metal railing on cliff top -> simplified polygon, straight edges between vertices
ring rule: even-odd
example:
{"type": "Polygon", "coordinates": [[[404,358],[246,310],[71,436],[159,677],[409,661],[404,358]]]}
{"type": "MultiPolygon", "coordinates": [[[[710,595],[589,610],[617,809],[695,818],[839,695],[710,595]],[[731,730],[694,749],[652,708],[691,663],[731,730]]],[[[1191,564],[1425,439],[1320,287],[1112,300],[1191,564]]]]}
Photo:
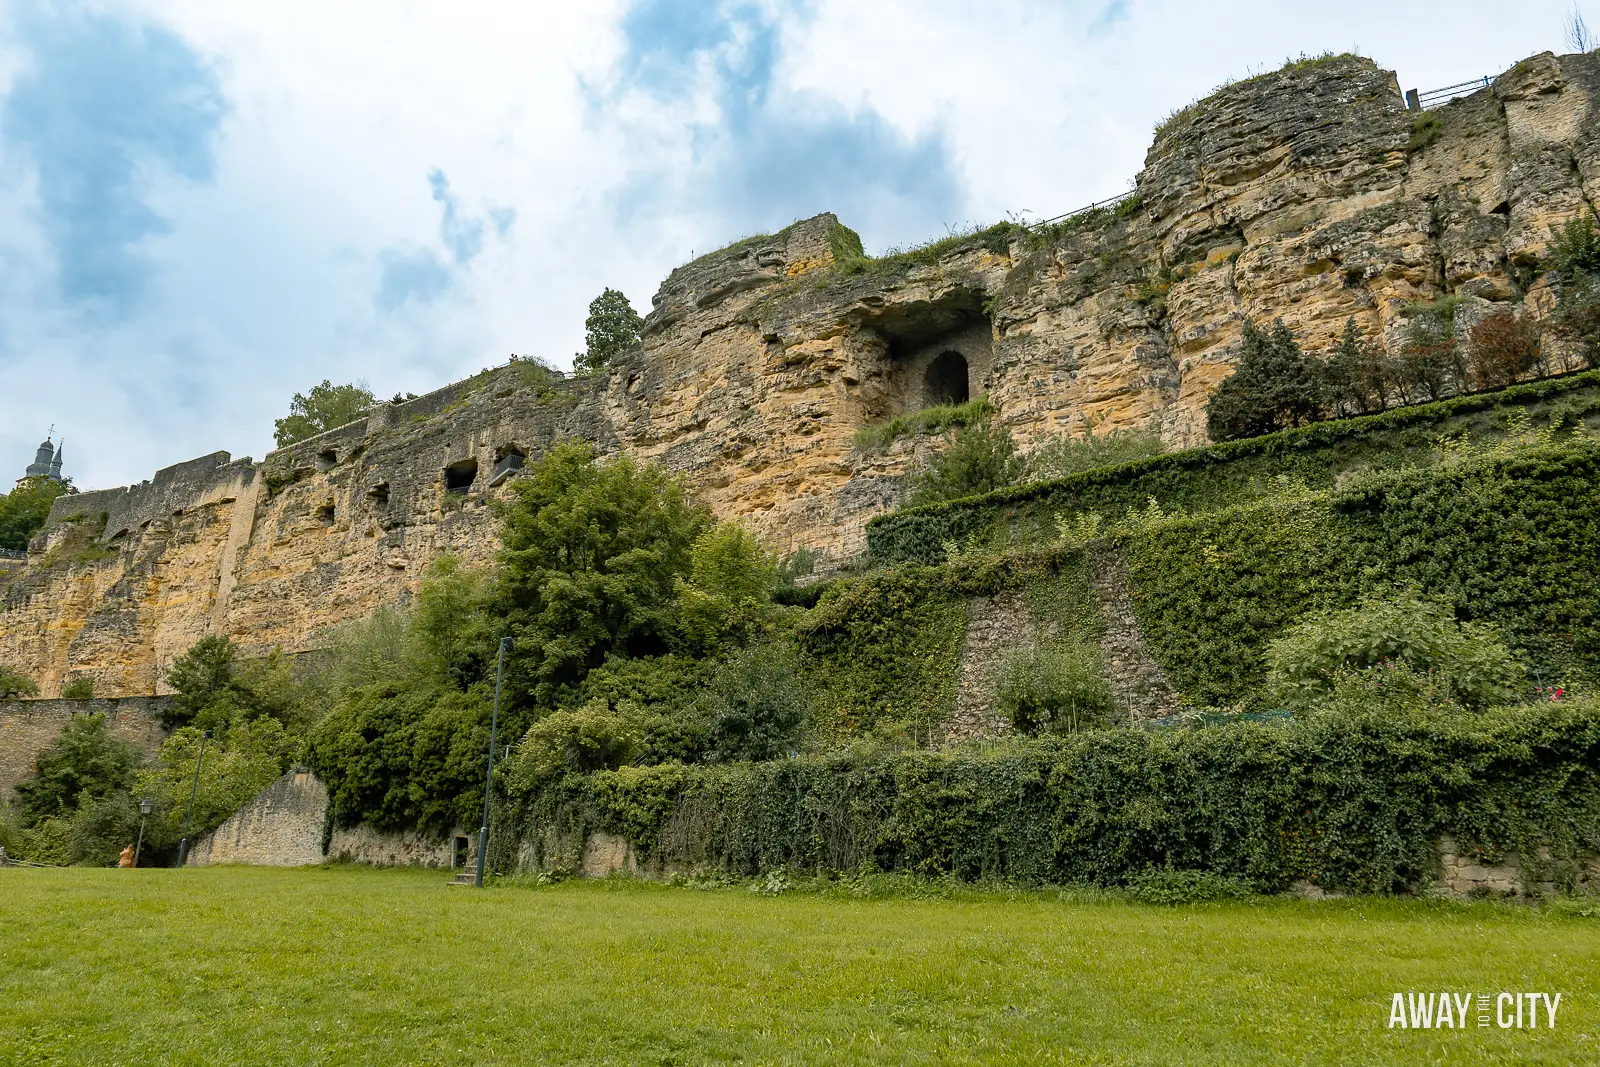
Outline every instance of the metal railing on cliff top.
{"type": "MultiPolygon", "coordinates": [[[[1405,92],[1404,96],[1408,110],[1420,111],[1440,106],[1460,97],[1472,94],[1490,86],[1498,75],[1486,75],[1479,78],[1436,89],[1421,91],[1414,89],[1405,92]]],[[[1123,193],[1056,216],[1028,224],[1028,228],[1035,229],[1063,222],[1069,219],[1101,209],[1114,207],[1138,195],[1137,189],[1131,189],[1123,193]]]]}

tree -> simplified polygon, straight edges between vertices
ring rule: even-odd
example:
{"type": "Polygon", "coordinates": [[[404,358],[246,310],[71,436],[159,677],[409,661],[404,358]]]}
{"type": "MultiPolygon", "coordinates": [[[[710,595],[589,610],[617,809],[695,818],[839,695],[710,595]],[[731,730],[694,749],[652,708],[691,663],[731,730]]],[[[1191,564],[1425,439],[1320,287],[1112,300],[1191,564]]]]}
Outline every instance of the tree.
{"type": "Polygon", "coordinates": [[[1214,442],[1252,437],[1313,421],[1322,407],[1318,379],[1287,326],[1279,319],[1265,332],[1246,319],[1241,354],[1235,373],[1218,385],[1207,405],[1207,432],[1214,442]]]}
{"type": "Polygon", "coordinates": [[[298,743],[275,718],[234,721],[205,742],[203,757],[201,729],[196,726],[181,727],[163,743],[155,766],[137,774],[137,790],[154,801],[155,815],[150,824],[147,842],[158,847],[175,844],[181,836],[199,761],[199,784],[195,800],[191,839],[215,827],[248,803],[285,773],[298,743]]]}
{"type": "Polygon", "coordinates": [[[1530,322],[1504,310],[1486,316],[1470,329],[1468,336],[1468,363],[1471,383],[1478,389],[1497,389],[1510,385],[1542,362],[1539,332],[1530,322]]]}
{"type": "Polygon", "coordinates": [[[47,818],[70,816],[85,804],[103,800],[115,794],[127,792],[132,783],[138,753],[131,745],[110,736],[104,714],[72,715],[55,742],[38,757],[34,775],[17,786],[25,821],[31,826],[47,818]]]}
{"type": "Polygon", "coordinates": [[[1552,240],[1544,258],[1545,265],[1556,274],[1557,305],[1549,320],[1552,333],[1575,346],[1587,367],[1600,367],[1600,230],[1592,210],[1585,209],[1571,218],[1558,229],[1552,227],[1552,240]]]}
{"type": "Polygon", "coordinates": [[[296,393],[292,398],[289,416],[275,421],[275,439],[280,448],[358,420],[374,407],[375,397],[364,382],[335,386],[327,379],[305,394],[296,393]]]}
{"type": "Polygon", "coordinates": [[[591,302],[585,324],[587,350],[574,356],[574,370],[581,374],[595,373],[610,363],[615,357],[637,344],[644,322],[621,291],[608,288],[591,302]]]}
{"type": "Polygon", "coordinates": [[[23,479],[9,494],[0,494],[0,548],[16,551],[25,551],[31,538],[44,524],[55,498],[73,491],[69,481],[58,482],[42,476],[23,479]]]}
{"type": "Polygon", "coordinates": [[[517,640],[515,657],[538,703],[550,706],[609,655],[639,656],[666,653],[678,642],[677,593],[680,580],[691,577],[695,541],[713,524],[707,509],[690,499],[679,479],[657,467],[643,467],[626,456],[601,462],[589,445],[570,442],[557,445],[515,482],[515,497],[501,508],[503,517],[499,601],[495,608],[517,640]]]}
{"type": "Polygon", "coordinates": [[[37,697],[39,692],[38,687],[30,678],[18,671],[0,663],[0,699],[13,699],[19,697],[37,697]]]}
{"type": "Polygon", "coordinates": [[[1387,409],[1392,387],[1392,371],[1381,347],[1367,340],[1350,317],[1340,343],[1321,366],[1321,390],[1323,401],[1334,414],[1340,416],[1377,412],[1387,409]]]}
{"type": "Polygon", "coordinates": [[[911,479],[908,501],[913,507],[976,495],[1016,484],[1027,477],[1028,461],[1017,454],[1015,441],[1007,430],[994,424],[986,413],[979,421],[958,428],[946,434],[945,443],[911,479]]]}

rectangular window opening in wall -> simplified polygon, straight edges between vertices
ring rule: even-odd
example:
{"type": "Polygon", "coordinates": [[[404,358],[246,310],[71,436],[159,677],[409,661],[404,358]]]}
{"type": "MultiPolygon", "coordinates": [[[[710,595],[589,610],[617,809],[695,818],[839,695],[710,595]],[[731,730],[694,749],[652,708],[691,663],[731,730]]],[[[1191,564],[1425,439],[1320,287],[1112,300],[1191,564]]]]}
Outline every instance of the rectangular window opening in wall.
{"type": "Polygon", "coordinates": [[[525,465],[525,451],[518,445],[505,445],[497,449],[496,460],[490,483],[490,487],[497,487],[525,465]]]}
{"type": "Polygon", "coordinates": [[[477,459],[467,459],[448,465],[444,470],[444,487],[447,492],[465,494],[476,479],[478,471],[477,459]]]}
{"type": "Polygon", "coordinates": [[[468,859],[470,847],[470,839],[465,835],[458,834],[454,836],[452,855],[452,869],[459,869],[465,867],[468,859]]]}
{"type": "Polygon", "coordinates": [[[316,458],[316,466],[318,470],[324,472],[329,470],[337,464],[337,454],[335,450],[331,449],[320,451],[316,458]]]}
{"type": "Polygon", "coordinates": [[[387,506],[390,496],[390,490],[388,482],[378,482],[367,491],[368,498],[377,506],[387,506]]]}
{"type": "Polygon", "coordinates": [[[316,514],[318,521],[324,525],[332,525],[335,520],[335,506],[331,501],[318,507],[316,514]]]}

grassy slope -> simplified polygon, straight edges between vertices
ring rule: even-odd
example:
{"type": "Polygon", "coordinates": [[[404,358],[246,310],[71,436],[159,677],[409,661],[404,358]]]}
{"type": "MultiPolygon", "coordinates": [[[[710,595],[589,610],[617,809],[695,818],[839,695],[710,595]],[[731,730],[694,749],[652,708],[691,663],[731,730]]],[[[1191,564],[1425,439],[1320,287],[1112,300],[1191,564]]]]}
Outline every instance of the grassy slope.
{"type": "Polygon", "coordinates": [[[0,1063],[815,1063],[1564,1063],[1585,1060],[1600,1035],[1600,924],[1503,906],[1367,900],[1164,909],[1116,903],[1065,903],[1041,896],[858,900],[608,883],[477,892],[447,888],[440,872],[221,868],[198,871],[0,870],[0,1063]],[[1562,991],[1556,1031],[1388,1031],[1390,993],[1417,989],[1562,991]]]}

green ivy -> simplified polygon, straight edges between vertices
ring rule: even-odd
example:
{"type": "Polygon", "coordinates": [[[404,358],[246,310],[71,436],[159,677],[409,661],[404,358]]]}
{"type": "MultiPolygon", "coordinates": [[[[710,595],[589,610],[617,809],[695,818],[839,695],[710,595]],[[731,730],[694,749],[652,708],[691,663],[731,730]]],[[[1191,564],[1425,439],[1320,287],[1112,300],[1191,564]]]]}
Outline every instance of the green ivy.
{"type": "Polygon", "coordinates": [[[794,760],[712,767],[661,765],[569,778],[537,796],[510,798],[497,817],[511,834],[496,858],[504,870],[520,861],[557,867],[574,863],[589,832],[600,830],[626,837],[646,867],[721,871],[745,877],[783,868],[824,873],[889,870],[972,879],[1141,886],[1161,871],[1197,871],[1274,891],[1303,879],[1329,889],[1363,892],[1416,891],[1432,881],[1437,840],[1448,832],[1469,852],[1495,862],[1514,850],[1529,860],[1529,879],[1572,885],[1579,855],[1600,846],[1600,703],[1518,706],[1481,715],[1326,715],[1280,723],[1238,722],[1188,731],[1111,730],[999,747],[933,752],[858,748],[794,760]]]}
{"type": "Polygon", "coordinates": [[[1166,510],[1199,512],[1270,496],[1286,481],[1300,481],[1312,487],[1331,487],[1340,476],[1362,468],[1397,468],[1434,461],[1441,436],[1466,432],[1485,438],[1504,434],[1506,421],[1520,411],[1571,423],[1592,419],[1600,410],[1600,372],[1588,372],[1369,416],[1327,421],[1250,439],[1167,454],[1053,480],[1004,489],[968,499],[901,510],[872,520],[867,529],[869,556],[873,564],[937,563],[945,559],[945,544],[1001,535],[1022,544],[1052,540],[1058,516],[1096,512],[1109,520],[1145,506],[1152,497],[1166,510]]]}

